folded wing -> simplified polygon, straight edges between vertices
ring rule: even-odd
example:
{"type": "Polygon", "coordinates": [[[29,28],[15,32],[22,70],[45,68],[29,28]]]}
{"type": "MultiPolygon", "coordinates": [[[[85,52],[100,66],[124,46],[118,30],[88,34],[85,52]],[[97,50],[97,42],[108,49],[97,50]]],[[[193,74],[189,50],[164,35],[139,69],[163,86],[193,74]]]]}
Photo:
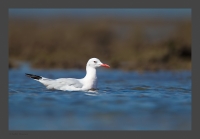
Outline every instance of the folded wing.
{"type": "Polygon", "coordinates": [[[44,83],[45,79],[43,82],[44,85],[46,85],[47,89],[51,89],[64,90],[69,90],[73,89],[74,90],[82,88],[83,84],[79,82],[79,80],[72,78],[59,78],[61,79],[51,80],[46,80],[48,81],[44,83]]]}

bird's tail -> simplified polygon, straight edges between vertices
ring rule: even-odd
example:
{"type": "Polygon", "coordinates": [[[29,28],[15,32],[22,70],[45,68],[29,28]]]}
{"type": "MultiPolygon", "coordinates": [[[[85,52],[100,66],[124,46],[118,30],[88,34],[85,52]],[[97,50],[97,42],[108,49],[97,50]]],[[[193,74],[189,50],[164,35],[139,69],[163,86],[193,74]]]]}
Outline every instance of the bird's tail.
{"type": "Polygon", "coordinates": [[[43,78],[42,77],[37,75],[29,74],[25,73],[27,77],[29,77],[33,79],[39,80],[43,78]]]}

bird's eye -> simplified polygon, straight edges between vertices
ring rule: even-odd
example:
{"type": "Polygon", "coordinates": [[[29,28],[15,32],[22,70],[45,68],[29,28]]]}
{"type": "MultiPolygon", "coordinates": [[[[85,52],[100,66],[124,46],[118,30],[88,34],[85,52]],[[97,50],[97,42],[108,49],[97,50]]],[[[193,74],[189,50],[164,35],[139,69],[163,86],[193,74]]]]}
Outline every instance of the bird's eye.
{"type": "Polygon", "coordinates": [[[97,61],[94,61],[94,63],[97,63],[97,61]]]}

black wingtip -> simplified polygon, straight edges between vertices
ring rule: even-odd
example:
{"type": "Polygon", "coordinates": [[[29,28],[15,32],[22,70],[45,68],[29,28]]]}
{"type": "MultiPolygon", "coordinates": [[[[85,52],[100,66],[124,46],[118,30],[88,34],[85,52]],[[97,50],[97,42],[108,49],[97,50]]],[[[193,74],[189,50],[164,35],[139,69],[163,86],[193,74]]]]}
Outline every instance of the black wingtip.
{"type": "Polygon", "coordinates": [[[42,78],[43,77],[31,74],[25,73],[27,77],[29,77],[33,79],[37,79],[38,80],[42,78]]]}

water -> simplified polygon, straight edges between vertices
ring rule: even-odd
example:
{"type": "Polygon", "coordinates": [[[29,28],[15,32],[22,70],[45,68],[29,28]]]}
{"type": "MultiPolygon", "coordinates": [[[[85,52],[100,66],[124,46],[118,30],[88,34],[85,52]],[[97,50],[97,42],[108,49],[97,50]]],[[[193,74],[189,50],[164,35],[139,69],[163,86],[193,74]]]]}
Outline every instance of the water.
{"type": "Polygon", "coordinates": [[[85,70],[47,70],[19,69],[9,70],[9,130],[191,130],[191,71],[174,72],[166,71],[137,73],[139,72],[126,72],[115,70],[98,70],[98,90],[95,92],[76,92],[48,90],[41,84],[25,76],[24,73],[30,73],[47,77],[52,78],[68,77],[81,78],[85,76],[85,70]]]}

